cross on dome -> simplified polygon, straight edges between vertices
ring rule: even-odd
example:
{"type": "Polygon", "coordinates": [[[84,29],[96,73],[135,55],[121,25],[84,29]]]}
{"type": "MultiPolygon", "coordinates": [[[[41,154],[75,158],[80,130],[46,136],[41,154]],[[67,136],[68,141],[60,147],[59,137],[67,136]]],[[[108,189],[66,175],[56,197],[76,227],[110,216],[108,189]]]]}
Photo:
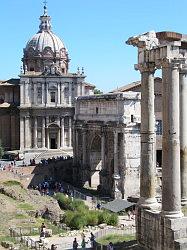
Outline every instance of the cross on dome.
{"type": "Polygon", "coordinates": [[[47,16],[47,0],[46,0],[43,2],[44,6],[44,16],[47,16]]]}

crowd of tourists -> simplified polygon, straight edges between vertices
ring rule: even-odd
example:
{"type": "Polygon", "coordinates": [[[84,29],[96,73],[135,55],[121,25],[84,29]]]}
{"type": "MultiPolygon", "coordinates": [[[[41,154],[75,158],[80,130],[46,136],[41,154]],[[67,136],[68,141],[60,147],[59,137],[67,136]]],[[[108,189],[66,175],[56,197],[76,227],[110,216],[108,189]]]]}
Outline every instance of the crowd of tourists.
{"type": "Polygon", "coordinates": [[[73,157],[68,155],[66,156],[57,156],[56,158],[54,157],[46,159],[42,159],[40,163],[36,164],[39,166],[47,166],[52,163],[56,163],[60,161],[67,161],[71,159],[73,159],[73,157]]]}

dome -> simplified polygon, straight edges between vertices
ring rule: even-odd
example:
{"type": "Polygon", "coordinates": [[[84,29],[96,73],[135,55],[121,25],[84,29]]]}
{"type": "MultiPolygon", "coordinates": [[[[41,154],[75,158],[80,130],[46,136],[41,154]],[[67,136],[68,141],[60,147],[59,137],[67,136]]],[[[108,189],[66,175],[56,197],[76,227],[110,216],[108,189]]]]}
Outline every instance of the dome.
{"type": "Polygon", "coordinates": [[[59,52],[60,54],[60,51],[65,49],[65,47],[63,43],[60,38],[50,31],[41,31],[43,32],[39,32],[32,37],[28,42],[25,49],[27,51],[31,50],[30,49],[30,48],[36,52],[41,53],[43,53],[46,48],[50,48],[54,54],[55,53],[59,52]]]}
{"type": "Polygon", "coordinates": [[[24,50],[23,63],[24,72],[28,71],[43,72],[46,70],[46,67],[50,67],[55,64],[56,67],[63,73],[67,73],[69,60],[67,51],[61,39],[52,32],[51,27],[51,17],[47,15],[47,10],[45,5],[44,9],[44,13],[40,18],[40,24],[38,33],[37,33],[28,41],[24,50]]]}

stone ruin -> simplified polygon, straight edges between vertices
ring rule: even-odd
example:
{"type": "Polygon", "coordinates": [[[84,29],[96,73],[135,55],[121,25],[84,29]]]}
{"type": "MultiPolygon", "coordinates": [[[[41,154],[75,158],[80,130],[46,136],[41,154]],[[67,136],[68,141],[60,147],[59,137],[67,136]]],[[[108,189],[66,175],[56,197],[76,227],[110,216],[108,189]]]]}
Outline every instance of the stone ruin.
{"type": "Polygon", "coordinates": [[[187,205],[187,106],[185,100],[187,97],[187,35],[174,32],[156,32],[152,31],[135,37],[130,37],[126,43],[138,47],[138,64],[135,65],[135,69],[140,71],[141,75],[141,162],[140,185],[140,197],[137,208],[136,222],[137,238],[139,245],[146,249],[161,250],[187,249],[187,218],[182,214],[181,205],[187,205]],[[162,203],[160,208],[155,197],[155,127],[154,104],[154,74],[157,69],[161,69],[162,73],[162,114],[163,124],[162,147],[163,151],[162,162],[162,203]]]}

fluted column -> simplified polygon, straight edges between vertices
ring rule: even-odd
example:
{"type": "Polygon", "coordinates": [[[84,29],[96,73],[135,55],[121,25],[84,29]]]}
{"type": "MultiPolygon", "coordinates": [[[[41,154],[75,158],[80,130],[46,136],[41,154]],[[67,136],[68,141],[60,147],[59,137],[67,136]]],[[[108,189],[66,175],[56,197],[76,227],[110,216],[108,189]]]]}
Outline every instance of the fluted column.
{"type": "Polygon", "coordinates": [[[180,153],[179,130],[179,64],[174,61],[170,63],[165,62],[162,69],[163,89],[162,97],[163,99],[163,133],[162,146],[163,150],[162,179],[162,214],[167,217],[181,217],[181,203],[180,180],[180,153]]]}
{"type": "Polygon", "coordinates": [[[83,166],[86,165],[86,140],[87,132],[84,128],[83,131],[83,135],[82,133],[83,139],[82,144],[83,158],[83,166]]]}
{"type": "Polygon", "coordinates": [[[72,147],[72,119],[73,118],[69,117],[69,147],[72,147]]]}
{"type": "Polygon", "coordinates": [[[46,83],[46,105],[50,104],[49,103],[49,83],[46,83]]]}
{"type": "Polygon", "coordinates": [[[64,102],[64,90],[65,86],[61,84],[61,104],[65,103],[64,102]]]}
{"type": "Polygon", "coordinates": [[[24,103],[24,85],[22,81],[20,84],[20,105],[22,106],[24,103]]]}
{"type": "Polygon", "coordinates": [[[156,186],[155,179],[155,172],[156,164],[155,155],[156,157],[155,150],[155,126],[154,103],[154,73],[155,69],[154,64],[148,63],[138,65],[139,69],[141,73],[141,158],[140,181],[140,195],[139,204],[143,207],[149,208],[158,203],[155,197],[156,193],[155,186],[156,186]]]}
{"type": "Polygon", "coordinates": [[[183,67],[181,71],[180,72],[180,158],[181,178],[181,204],[183,205],[187,205],[187,107],[186,103],[187,93],[187,65],[183,65],[183,67]]]}
{"type": "Polygon", "coordinates": [[[25,147],[25,141],[24,143],[25,139],[24,126],[24,117],[20,116],[20,148],[22,151],[25,147]]]}
{"type": "Polygon", "coordinates": [[[120,184],[120,189],[122,193],[123,199],[124,197],[124,174],[125,160],[124,156],[125,152],[124,145],[124,133],[119,133],[119,137],[118,135],[119,139],[119,169],[121,181],[120,184]]]}
{"type": "Polygon", "coordinates": [[[34,83],[34,105],[37,105],[37,95],[38,97],[37,92],[37,83],[34,83]]]}
{"type": "Polygon", "coordinates": [[[42,148],[45,148],[45,142],[46,138],[45,133],[45,117],[42,117],[42,148]]]}
{"type": "Polygon", "coordinates": [[[65,145],[64,144],[64,117],[61,117],[61,147],[62,149],[65,145]]]}
{"type": "Polygon", "coordinates": [[[24,129],[25,137],[24,135],[25,139],[25,148],[29,149],[30,147],[31,149],[31,131],[30,122],[30,118],[29,116],[25,116],[25,131],[24,129]]]}
{"type": "Polygon", "coordinates": [[[102,163],[101,169],[103,170],[105,167],[105,135],[104,131],[102,131],[101,138],[101,165],[102,163]]]}
{"type": "Polygon", "coordinates": [[[42,105],[45,104],[45,83],[42,83],[42,105]]]}
{"type": "Polygon", "coordinates": [[[34,139],[34,148],[37,148],[37,117],[34,117],[34,129],[33,133],[34,139]]]}
{"type": "Polygon", "coordinates": [[[119,174],[118,165],[118,132],[116,131],[114,131],[114,174],[117,175],[119,174]]]}
{"type": "Polygon", "coordinates": [[[118,131],[116,130],[114,130],[114,176],[113,174],[114,182],[113,191],[113,195],[115,199],[122,198],[122,194],[120,190],[118,189],[120,188],[119,185],[120,180],[119,169],[119,163],[118,158],[119,154],[118,141],[118,131]]]}
{"type": "Polygon", "coordinates": [[[60,89],[60,83],[58,83],[58,102],[57,102],[59,106],[60,104],[60,91],[61,87],[60,89]]]}
{"type": "Polygon", "coordinates": [[[72,103],[72,85],[73,84],[69,83],[69,105],[73,104],[72,103]]]}

